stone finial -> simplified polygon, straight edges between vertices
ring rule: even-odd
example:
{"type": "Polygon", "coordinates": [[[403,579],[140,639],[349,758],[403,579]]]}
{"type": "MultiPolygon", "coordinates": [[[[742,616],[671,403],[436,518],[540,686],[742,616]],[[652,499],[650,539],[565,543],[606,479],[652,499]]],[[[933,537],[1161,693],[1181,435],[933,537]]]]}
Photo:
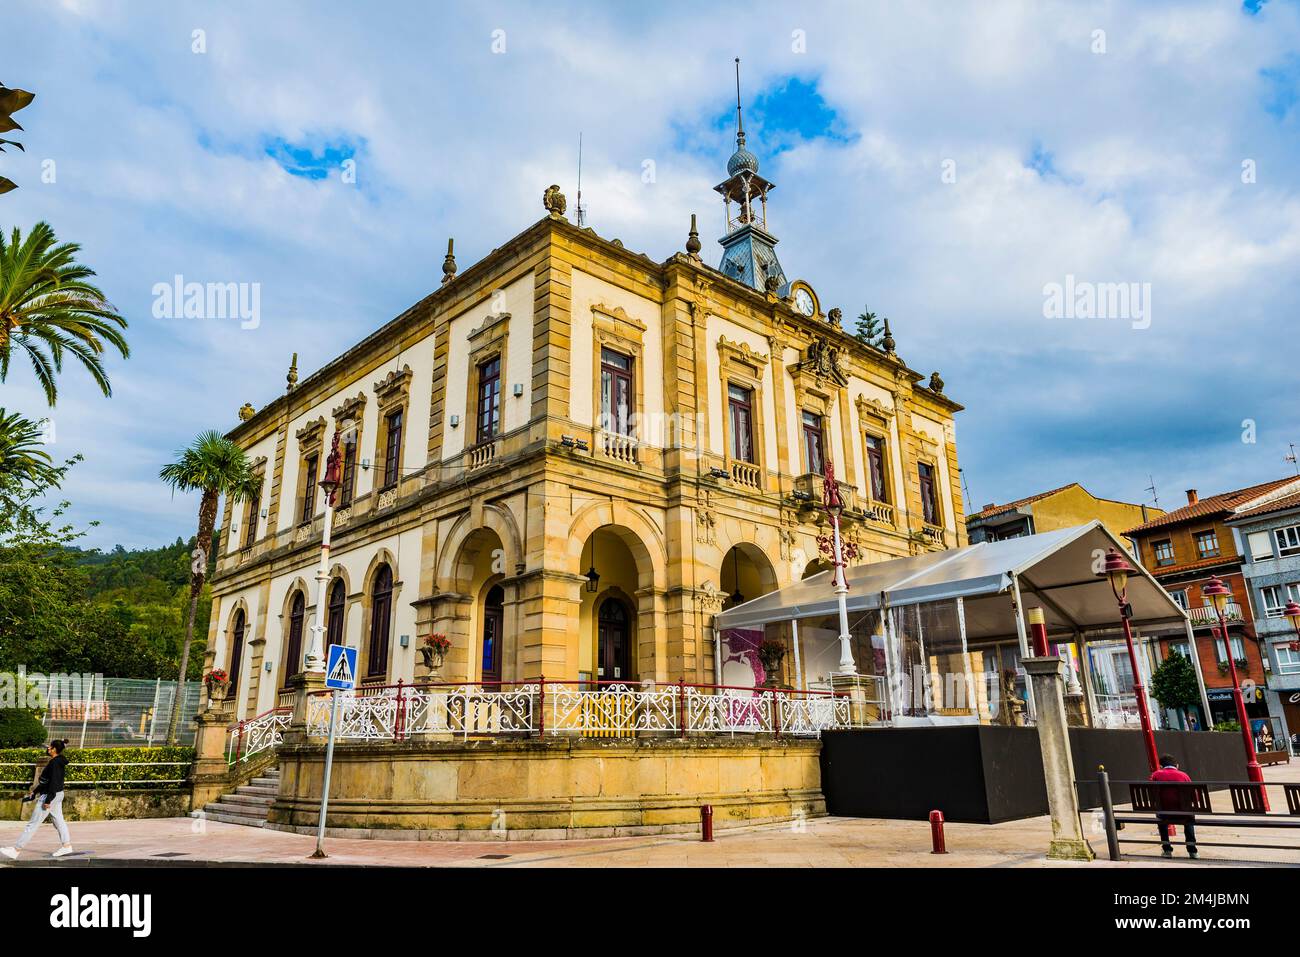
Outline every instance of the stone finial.
{"type": "Polygon", "coordinates": [[[827,319],[832,325],[839,326],[841,325],[842,317],[842,311],[839,307],[835,307],[828,311],[827,319]]]}
{"type": "Polygon", "coordinates": [[[697,261],[701,260],[699,254],[702,248],[697,228],[696,213],[691,213],[691,223],[685,248],[688,254],[692,260],[697,261]]]}
{"type": "Polygon", "coordinates": [[[442,267],[443,273],[442,284],[445,285],[450,282],[455,278],[457,269],[454,253],[454,239],[449,237],[447,250],[442,267]]]}
{"type": "Polygon", "coordinates": [[[250,403],[246,402],[239,408],[238,416],[241,422],[247,421],[254,417],[256,413],[254,406],[250,403]]]}
{"type": "Polygon", "coordinates": [[[563,218],[567,207],[566,199],[557,184],[553,184],[545,190],[543,197],[543,204],[548,213],[552,218],[559,219],[563,218]]]}
{"type": "Polygon", "coordinates": [[[895,353],[896,344],[890,330],[889,319],[885,317],[884,321],[884,332],[881,341],[881,347],[886,354],[891,355],[895,353]]]}
{"type": "Polygon", "coordinates": [[[928,386],[930,390],[938,394],[943,394],[944,383],[938,371],[934,371],[931,375],[928,386]]]}
{"type": "Polygon", "coordinates": [[[286,388],[286,392],[291,391],[295,388],[298,382],[297,353],[295,352],[292,356],[291,365],[287,374],[286,379],[287,384],[286,388]]]}

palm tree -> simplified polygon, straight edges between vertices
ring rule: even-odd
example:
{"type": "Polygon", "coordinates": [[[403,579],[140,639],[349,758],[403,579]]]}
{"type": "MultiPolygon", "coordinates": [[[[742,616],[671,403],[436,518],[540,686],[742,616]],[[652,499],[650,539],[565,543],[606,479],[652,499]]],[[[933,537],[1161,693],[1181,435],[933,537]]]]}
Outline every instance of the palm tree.
{"type": "Polygon", "coordinates": [[[255,475],[243,450],[214,429],[200,434],[188,448],[178,451],[177,460],[162,467],[159,477],[175,491],[199,491],[201,495],[196,543],[190,575],[190,600],[179,673],[178,691],[175,697],[167,731],[167,744],[174,744],[177,736],[183,688],[187,672],[198,601],[205,578],[219,500],[224,493],[232,502],[248,501],[260,491],[261,478],[255,475]]]}
{"type": "Polygon", "coordinates": [[[62,478],[62,471],[54,465],[50,455],[44,449],[42,424],[27,419],[16,413],[8,413],[0,406],[0,478],[12,478],[24,485],[38,487],[57,487],[62,478]]]}
{"type": "Polygon", "coordinates": [[[128,323],[106,299],[102,291],[87,281],[96,272],[74,260],[81,247],[74,243],[58,244],[51,226],[39,221],[24,239],[16,226],[8,242],[0,232],[0,383],[6,379],[15,345],[26,353],[51,407],[57,400],[56,373],[61,372],[65,352],[78,358],[107,397],[112,390],[101,358],[109,344],[125,358],[130,352],[122,331],[128,323]]]}

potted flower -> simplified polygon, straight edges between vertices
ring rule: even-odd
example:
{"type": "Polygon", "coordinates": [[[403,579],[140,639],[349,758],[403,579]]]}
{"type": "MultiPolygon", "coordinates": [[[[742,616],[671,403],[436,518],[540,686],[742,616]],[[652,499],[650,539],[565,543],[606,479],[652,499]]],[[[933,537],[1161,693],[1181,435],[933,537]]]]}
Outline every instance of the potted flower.
{"type": "Polygon", "coordinates": [[[443,633],[434,633],[425,637],[422,642],[420,648],[425,667],[429,669],[428,678],[432,681],[438,678],[447,653],[451,646],[450,640],[443,633]]]}
{"type": "Polygon", "coordinates": [[[209,701],[215,704],[222,702],[226,699],[229,688],[229,675],[225,670],[218,668],[212,670],[205,675],[203,680],[207,690],[209,701]]]}
{"type": "Polygon", "coordinates": [[[758,656],[765,672],[765,687],[776,688],[782,663],[786,653],[785,645],[781,642],[776,640],[763,640],[759,646],[758,651],[758,656]]]}

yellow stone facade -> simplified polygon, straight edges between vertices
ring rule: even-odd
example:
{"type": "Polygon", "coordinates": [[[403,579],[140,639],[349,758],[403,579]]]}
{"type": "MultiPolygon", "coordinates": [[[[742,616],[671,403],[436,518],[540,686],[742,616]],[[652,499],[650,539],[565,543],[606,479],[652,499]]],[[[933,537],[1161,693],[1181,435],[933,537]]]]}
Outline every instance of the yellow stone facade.
{"type": "Polygon", "coordinates": [[[843,531],[867,562],[962,544],[966,541],[953,423],[958,405],[892,353],[863,345],[839,327],[803,280],[813,314],[795,308],[794,295],[754,289],[683,252],[657,263],[552,212],[457,276],[452,263],[442,287],[244,420],[229,433],[265,474],[265,486],[256,507],[227,505],[213,594],[208,666],[230,667],[235,636],[243,637],[231,702],[239,718],[269,710],[301,661],[289,661],[289,635],[300,620],[300,653],[306,649],[316,604],[339,590],[326,618],[345,642],[359,647],[362,677],[380,684],[423,677],[418,645],[426,635],[444,633],[452,643],[441,677],[450,681],[611,678],[716,683],[712,619],[735,592],[750,599],[826,566],[816,539],[827,532],[819,476],[811,473],[802,418],[813,416],[848,502],[843,531]],[[354,491],[335,513],[329,592],[316,594],[323,512],[321,496],[304,512],[308,465],[317,455],[318,476],[336,430],[355,436],[354,491]],[[602,355],[630,359],[635,427],[611,431],[602,394],[602,355]],[[480,442],[475,406],[493,360],[499,363],[499,429],[480,442]],[[752,401],[752,462],[736,455],[730,385],[752,401]],[[884,489],[869,486],[866,443],[874,438],[883,448],[884,489]],[[937,522],[924,522],[919,468],[932,469],[937,522]],[[499,631],[497,672],[484,672],[485,628],[499,631]],[[399,440],[397,474],[387,475],[391,431],[399,440]],[[609,649],[621,633],[627,645],[622,665],[609,649]],[[600,574],[596,592],[588,589],[590,568],[600,574]],[[392,592],[377,597],[388,574],[392,592]]]}

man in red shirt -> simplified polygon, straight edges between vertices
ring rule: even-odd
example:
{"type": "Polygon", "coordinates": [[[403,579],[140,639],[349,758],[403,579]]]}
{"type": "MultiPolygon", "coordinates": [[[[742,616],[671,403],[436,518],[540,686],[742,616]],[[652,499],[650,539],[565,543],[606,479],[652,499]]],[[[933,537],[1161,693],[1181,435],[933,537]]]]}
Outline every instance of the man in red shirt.
{"type": "MultiPolygon", "coordinates": [[[[1162,811],[1157,813],[1157,825],[1162,844],[1162,853],[1166,858],[1174,856],[1170,833],[1174,824],[1181,823],[1184,827],[1186,845],[1189,857],[1195,859],[1198,855],[1195,836],[1194,816],[1189,812],[1191,794],[1188,788],[1171,787],[1159,789],[1157,801],[1162,811]]],[[[1159,757],[1161,768],[1150,775],[1150,780],[1157,782],[1191,783],[1191,778],[1179,768],[1177,762],[1171,755],[1164,754],[1159,757]]]]}

